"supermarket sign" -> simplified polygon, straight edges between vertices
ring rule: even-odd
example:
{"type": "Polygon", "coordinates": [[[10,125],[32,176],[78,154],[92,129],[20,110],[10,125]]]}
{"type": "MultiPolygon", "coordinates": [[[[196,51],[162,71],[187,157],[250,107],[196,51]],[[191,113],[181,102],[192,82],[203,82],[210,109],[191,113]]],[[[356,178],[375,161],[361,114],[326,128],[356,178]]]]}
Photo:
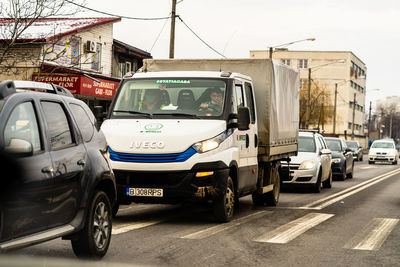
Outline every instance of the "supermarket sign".
{"type": "Polygon", "coordinates": [[[97,97],[108,98],[113,98],[120,82],[111,81],[99,78],[95,78],[100,82],[97,82],[85,76],[78,74],[64,74],[56,73],[58,74],[41,73],[39,76],[36,72],[32,76],[32,80],[35,81],[47,83],[52,83],[63,87],[69,90],[72,94],[93,96],[97,97]]]}

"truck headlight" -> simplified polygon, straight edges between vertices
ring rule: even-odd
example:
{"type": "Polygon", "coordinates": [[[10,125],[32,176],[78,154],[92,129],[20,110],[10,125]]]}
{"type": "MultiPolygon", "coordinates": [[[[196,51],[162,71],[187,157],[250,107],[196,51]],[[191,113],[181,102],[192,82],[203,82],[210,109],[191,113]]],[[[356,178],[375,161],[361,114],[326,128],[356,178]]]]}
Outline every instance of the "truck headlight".
{"type": "Polygon", "coordinates": [[[233,131],[232,129],[229,129],[213,138],[196,143],[191,146],[199,153],[204,153],[215,149],[219,147],[219,146],[225,139],[231,135],[233,131]]]}
{"type": "Polygon", "coordinates": [[[306,170],[313,169],[315,166],[315,161],[313,160],[308,160],[303,162],[302,162],[299,167],[299,170],[306,170]]]}
{"type": "Polygon", "coordinates": [[[341,159],[339,158],[334,158],[333,160],[332,158],[332,163],[340,163],[341,161],[341,159]]]}

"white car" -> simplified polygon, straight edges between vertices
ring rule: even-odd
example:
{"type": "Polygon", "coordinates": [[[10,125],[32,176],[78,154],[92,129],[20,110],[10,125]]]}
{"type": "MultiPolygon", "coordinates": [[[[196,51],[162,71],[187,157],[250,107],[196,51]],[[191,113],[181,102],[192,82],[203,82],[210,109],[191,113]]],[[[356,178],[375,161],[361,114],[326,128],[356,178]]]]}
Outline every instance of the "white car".
{"type": "Polygon", "coordinates": [[[392,165],[396,165],[399,159],[399,154],[396,148],[395,142],[391,139],[381,139],[383,140],[378,140],[374,141],[370,148],[369,152],[368,161],[369,159],[369,164],[373,164],[376,162],[388,162],[394,164],[392,165]]]}
{"type": "Polygon", "coordinates": [[[298,155],[290,157],[289,165],[286,161],[281,161],[281,180],[284,185],[297,184],[306,184],[311,185],[314,192],[320,192],[322,184],[326,188],[331,188],[332,184],[332,174],[331,165],[332,159],[331,150],[328,149],[324,139],[321,135],[315,132],[299,132],[298,147],[298,155]]]}

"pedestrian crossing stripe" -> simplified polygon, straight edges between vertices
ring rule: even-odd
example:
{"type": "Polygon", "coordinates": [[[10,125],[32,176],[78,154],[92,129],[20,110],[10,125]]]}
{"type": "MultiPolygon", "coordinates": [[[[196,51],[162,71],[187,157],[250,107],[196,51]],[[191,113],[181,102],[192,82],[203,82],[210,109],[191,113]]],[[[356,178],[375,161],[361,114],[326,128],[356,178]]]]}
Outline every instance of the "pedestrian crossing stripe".
{"type": "Polygon", "coordinates": [[[294,239],[308,230],[316,226],[326,220],[335,215],[333,214],[314,213],[310,213],[302,217],[291,222],[263,235],[253,241],[259,242],[270,243],[277,243],[282,244],[287,243],[294,239]]]}
{"type": "Polygon", "coordinates": [[[344,248],[348,249],[365,250],[379,250],[379,249],[396,225],[400,219],[382,218],[374,218],[358,233],[347,243],[345,244],[344,248]]]}

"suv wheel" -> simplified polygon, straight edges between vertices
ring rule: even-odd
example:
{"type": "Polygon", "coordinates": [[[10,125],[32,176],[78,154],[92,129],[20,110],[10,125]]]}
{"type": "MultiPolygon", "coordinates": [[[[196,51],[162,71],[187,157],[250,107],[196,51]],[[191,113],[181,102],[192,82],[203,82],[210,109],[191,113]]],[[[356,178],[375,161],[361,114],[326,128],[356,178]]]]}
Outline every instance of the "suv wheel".
{"type": "Polygon", "coordinates": [[[112,213],[110,202],[108,196],[102,191],[95,191],[93,199],[88,210],[84,229],[79,234],[78,239],[70,241],[75,255],[79,257],[96,258],[103,257],[107,251],[111,240],[112,218],[111,219],[112,213]]]}

